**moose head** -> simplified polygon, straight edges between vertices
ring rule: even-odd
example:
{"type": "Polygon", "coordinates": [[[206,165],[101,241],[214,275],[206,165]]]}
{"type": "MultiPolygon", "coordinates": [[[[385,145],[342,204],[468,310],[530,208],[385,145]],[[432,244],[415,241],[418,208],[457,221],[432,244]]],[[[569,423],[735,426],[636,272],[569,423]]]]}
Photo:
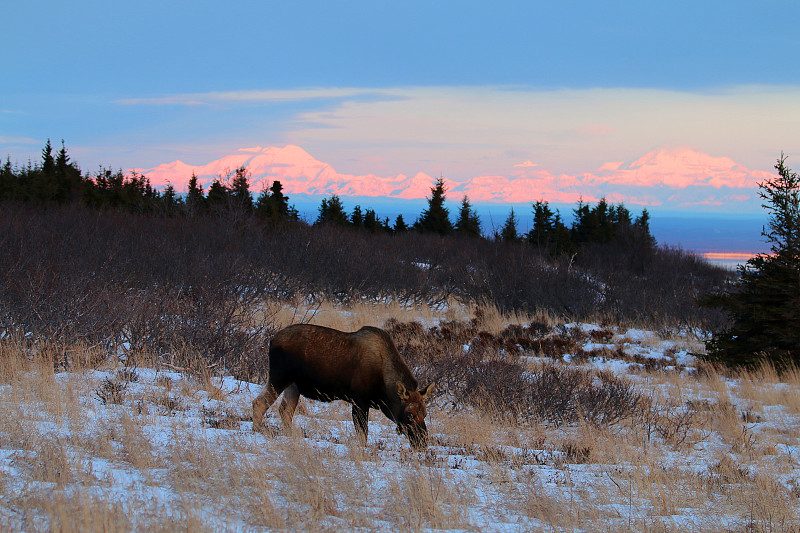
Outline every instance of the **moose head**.
{"type": "Polygon", "coordinates": [[[426,413],[425,400],[433,389],[432,383],[421,390],[409,390],[401,383],[397,381],[397,392],[401,402],[400,411],[397,416],[398,432],[407,436],[413,448],[418,450],[423,449],[427,446],[428,439],[427,428],[425,422],[426,413]]]}

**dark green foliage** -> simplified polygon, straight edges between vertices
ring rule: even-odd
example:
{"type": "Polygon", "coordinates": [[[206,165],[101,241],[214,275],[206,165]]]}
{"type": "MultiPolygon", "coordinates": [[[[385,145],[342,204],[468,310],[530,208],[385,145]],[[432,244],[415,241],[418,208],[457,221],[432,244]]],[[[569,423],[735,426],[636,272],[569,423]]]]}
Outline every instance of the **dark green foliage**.
{"type": "Polygon", "coordinates": [[[739,269],[740,278],[728,291],[709,294],[700,300],[702,305],[721,308],[729,314],[730,323],[727,329],[716,334],[707,344],[708,358],[729,364],[751,366],[766,358],[777,364],[800,364],[800,176],[785,166],[786,159],[782,154],[775,167],[779,174],[759,184],[759,195],[766,203],[761,205],[770,213],[768,225],[761,233],[770,244],[772,254],[758,254],[739,269]]]}
{"type": "Polygon", "coordinates": [[[555,256],[575,253],[576,245],[572,242],[570,231],[563,223],[559,212],[551,210],[548,203],[544,201],[538,201],[533,204],[533,227],[527,235],[527,242],[536,247],[540,252],[555,256]]]}
{"type": "Polygon", "coordinates": [[[42,152],[42,165],[41,170],[37,177],[34,187],[34,196],[37,201],[44,202],[57,199],[57,185],[55,175],[55,160],[52,154],[52,148],[49,138],[42,152]]]}
{"type": "Polygon", "coordinates": [[[215,214],[219,214],[227,210],[230,206],[230,190],[224,185],[220,179],[215,179],[210,186],[206,199],[206,203],[210,211],[215,214]]]}
{"type": "Polygon", "coordinates": [[[512,208],[497,238],[499,240],[506,243],[520,242],[521,238],[518,231],[518,220],[512,208]]]}
{"type": "Polygon", "coordinates": [[[161,195],[161,202],[164,213],[169,216],[174,216],[178,213],[181,203],[176,194],[174,187],[169,183],[161,195]]]}
{"type": "Polygon", "coordinates": [[[233,179],[231,183],[230,194],[232,202],[232,206],[236,209],[249,212],[253,209],[253,202],[249,187],[249,171],[243,166],[235,170],[233,179]]]}
{"type": "Polygon", "coordinates": [[[572,242],[578,246],[588,243],[608,244],[613,242],[627,246],[645,249],[655,246],[656,242],[650,233],[649,222],[649,214],[645,208],[642,213],[632,224],[630,213],[624,205],[608,204],[603,197],[593,208],[580,200],[574,211],[574,219],[570,234],[572,242]]]}
{"type": "Polygon", "coordinates": [[[357,228],[363,227],[364,223],[364,217],[360,205],[356,205],[354,208],[350,218],[351,225],[357,228]]]}
{"type": "MultiPolygon", "coordinates": [[[[93,178],[89,177],[83,181],[83,197],[85,202],[92,207],[104,209],[123,209],[133,212],[147,214],[164,212],[161,194],[151,186],[148,178],[140,174],[134,173],[127,177],[121,170],[115,172],[109,169],[101,168],[93,178]]],[[[176,197],[171,200],[177,202],[176,197]]]]}
{"type": "Polygon", "coordinates": [[[403,218],[402,214],[398,214],[395,220],[393,230],[396,233],[404,233],[409,229],[403,218]]]}
{"type": "Polygon", "coordinates": [[[186,206],[187,212],[190,216],[201,215],[206,212],[206,200],[202,187],[198,182],[196,175],[193,173],[189,181],[186,199],[186,206]]]}
{"type": "Polygon", "coordinates": [[[448,208],[444,207],[446,189],[442,178],[439,178],[431,189],[431,195],[428,199],[428,208],[422,212],[419,219],[415,222],[414,227],[419,231],[425,233],[437,233],[441,235],[446,235],[453,232],[453,226],[449,219],[449,212],[448,208]]]}
{"type": "Polygon", "coordinates": [[[39,205],[71,204],[80,202],[95,209],[121,209],[144,214],[180,214],[185,207],[173,187],[167,186],[162,193],[152,187],[147,177],[137,173],[127,174],[102,167],[93,175],[85,174],[72,162],[63,141],[61,148],[55,156],[49,139],[42,151],[41,164],[28,163],[25,167],[14,167],[8,158],[0,170],[0,201],[30,202],[39,205]]]}
{"type": "Polygon", "coordinates": [[[282,193],[283,188],[280,182],[275,180],[270,188],[263,191],[259,196],[256,202],[255,209],[257,215],[262,219],[275,224],[281,223],[287,221],[296,221],[298,218],[297,210],[289,206],[288,201],[290,198],[282,193]]]}
{"type": "Polygon", "coordinates": [[[466,195],[465,195],[462,200],[458,218],[455,225],[455,231],[459,234],[465,235],[471,237],[481,237],[481,226],[480,219],[477,213],[472,207],[466,195]]]}
{"type": "Polygon", "coordinates": [[[649,212],[645,208],[641,214],[634,222],[630,237],[634,242],[634,244],[645,247],[652,247],[656,246],[657,242],[650,232],[649,221],[649,212]]]}
{"type": "Polygon", "coordinates": [[[382,221],[378,219],[376,212],[372,209],[368,208],[365,212],[364,216],[363,227],[367,230],[371,232],[376,232],[385,229],[382,221]]]}
{"type": "Polygon", "coordinates": [[[0,169],[0,201],[11,199],[16,196],[17,184],[17,178],[15,174],[9,158],[7,158],[6,162],[0,169]]]}
{"type": "Polygon", "coordinates": [[[339,226],[344,226],[348,225],[348,218],[340,199],[337,195],[331,195],[330,197],[322,199],[315,225],[329,224],[339,226]]]}
{"type": "Polygon", "coordinates": [[[82,178],[80,170],[69,162],[71,161],[62,139],[62,146],[57,155],[55,161],[55,166],[56,198],[59,203],[70,201],[77,199],[80,195],[81,184],[82,178]]]}

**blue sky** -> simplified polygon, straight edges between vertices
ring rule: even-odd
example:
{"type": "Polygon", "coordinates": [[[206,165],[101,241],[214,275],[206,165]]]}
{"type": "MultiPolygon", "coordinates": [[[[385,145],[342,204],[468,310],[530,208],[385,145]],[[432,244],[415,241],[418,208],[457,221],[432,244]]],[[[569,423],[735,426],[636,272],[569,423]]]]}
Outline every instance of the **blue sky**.
{"type": "Polygon", "coordinates": [[[4,4],[0,51],[0,154],[21,162],[37,156],[46,138],[64,139],[74,158],[87,170],[103,164],[115,167],[148,167],[177,159],[196,164],[216,159],[245,146],[296,143],[344,173],[425,173],[461,176],[498,172],[515,162],[531,160],[555,172],[590,172],[607,161],[630,160],[660,146],[686,144],[716,156],[727,156],[750,168],[769,170],[780,150],[797,155],[800,118],[800,36],[794,24],[800,19],[800,3],[794,1],[546,2],[274,2],[270,1],[66,2],[28,0],[4,4]]]}

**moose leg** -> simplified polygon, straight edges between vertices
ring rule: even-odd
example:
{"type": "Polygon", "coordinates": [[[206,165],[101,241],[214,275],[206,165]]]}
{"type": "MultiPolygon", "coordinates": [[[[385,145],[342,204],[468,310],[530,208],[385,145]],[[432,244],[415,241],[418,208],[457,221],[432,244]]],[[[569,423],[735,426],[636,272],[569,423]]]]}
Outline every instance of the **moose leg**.
{"type": "Polygon", "coordinates": [[[352,411],[352,416],[354,423],[357,437],[363,447],[367,444],[368,427],[369,407],[365,407],[353,404],[352,411]]]}
{"type": "Polygon", "coordinates": [[[300,395],[297,384],[293,384],[283,391],[283,398],[279,407],[279,412],[285,431],[288,432],[291,427],[294,412],[298,404],[300,395]]]}
{"type": "Polygon", "coordinates": [[[266,412],[271,405],[275,402],[281,391],[278,391],[270,381],[265,387],[259,396],[252,402],[253,410],[253,431],[260,431],[263,427],[263,419],[266,412]]]}

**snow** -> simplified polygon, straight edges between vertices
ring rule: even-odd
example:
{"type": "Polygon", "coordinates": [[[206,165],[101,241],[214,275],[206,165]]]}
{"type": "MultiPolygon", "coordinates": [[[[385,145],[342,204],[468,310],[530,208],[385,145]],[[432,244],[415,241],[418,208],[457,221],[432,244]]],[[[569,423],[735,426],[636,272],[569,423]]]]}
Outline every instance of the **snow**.
{"type": "MultiPolygon", "coordinates": [[[[82,494],[118,505],[136,531],[158,524],[202,524],[203,529],[241,531],[287,529],[418,529],[448,531],[604,530],[644,530],[747,529],[769,523],[756,511],[735,506],[733,494],[759,475],[787,505],[783,527],[798,528],[800,469],[800,414],[794,405],[770,405],[766,399],[758,406],[761,422],[738,424],[738,412],[752,407],[756,400],[742,397],[742,380],[721,377],[717,385],[689,378],[699,346],[694,337],[662,339],[654,332],[632,328],[616,332],[610,344],[587,340],[580,349],[612,354],[621,345],[623,354],[670,362],[664,370],[641,371],[642,365],[624,358],[564,356],[564,362],[621,376],[652,398],[664,402],[663,416],[678,416],[689,399],[712,410],[729,401],[734,410],[726,430],[725,419],[690,430],[686,441],[674,443],[656,433],[642,442],[625,424],[596,430],[578,425],[548,428],[534,424],[519,426],[487,421],[468,409],[449,411],[431,404],[429,419],[432,444],[426,452],[415,452],[378,411],[371,411],[368,447],[356,445],[347,404],[302,401],[291,435],[282,434],[274,407],[269,411],[267,433],[254,433],[248,420],[251,402],[262,386],[226,376],[213,379],[208,386],[180,373],[153,368],[136,368],[137,381],[128,382],[121,405],[103,403],[96,393],[106,380],[119,380],[118,368],[55,373],[51,390],[36,390],[37,377],[33,371],[0,385],[4,427],[0,431],[0,530],[48,529],[56,518],[45,505],[25,503],[40,497],[77,498],[82,494]],[[570,454],[568,446],[590,448],[595,455],[584,461],[570,454]],[[742,469],[741,479],[723,469],[726,461],[742,469]],[[17,428],[7,425],[13,416],[21,416],[17,428]],[[230,421],[212,428],[210,420],[230,421]],[[16,512],[18,505],[27,505],[25,513],[16,512]],[[617,445],[598,445],[604,438],[617,445]]],[[[759,384],[765,393],[798,395],[795,384],[759,384]]],[[[605,328],[592,324],[569,324],[564,327],[588,334],[605,328]]],[[[547,359],[525,352],[520,360],[533,364],[547,359]]]]}

